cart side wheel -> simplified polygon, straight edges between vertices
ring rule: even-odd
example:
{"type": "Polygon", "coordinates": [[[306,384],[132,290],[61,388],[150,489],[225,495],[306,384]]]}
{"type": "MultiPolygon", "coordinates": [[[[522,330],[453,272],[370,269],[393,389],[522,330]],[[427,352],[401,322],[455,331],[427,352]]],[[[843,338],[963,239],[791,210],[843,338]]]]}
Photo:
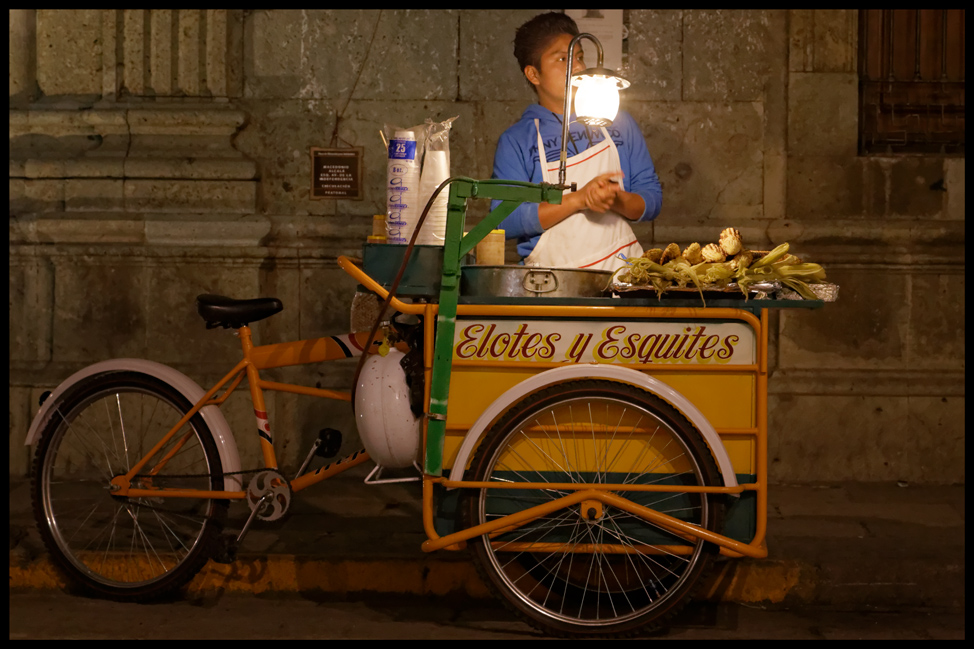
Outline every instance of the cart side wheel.
{"type": "MultiPolygon", "coordinates": [[[[687,540],[622,510],[595,502],[586,502],[534,520],[515,529],[475,538],[470,544],[475,564],[485,583],[523,619],[546,633],[562,636],[625,636],[659,627],[686,603],[716,554],[716,547],[699,539],[687,540]]],[[[710,450],[690,421],[659,397],[630,385],[604,380],[578,380],[547,388],[518,403],[487,433],[471,465],[473,480],[503,482],[593,483],[722,486],[722,480],[710,450]]],[[[721,496],[679,491],[654,492],[619,489],[613,492],[632,502],[717,532],[724,516],[721,496]]],[[[465,526],[481,524],[570,494],[567,489],[467,489],[461,508],[465,526]]]]}

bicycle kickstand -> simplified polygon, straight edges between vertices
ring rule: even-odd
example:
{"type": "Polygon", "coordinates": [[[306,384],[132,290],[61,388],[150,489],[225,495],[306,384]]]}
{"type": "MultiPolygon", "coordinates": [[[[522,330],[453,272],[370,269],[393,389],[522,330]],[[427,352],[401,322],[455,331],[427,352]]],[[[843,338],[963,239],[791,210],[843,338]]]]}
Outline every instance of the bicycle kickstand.
{"type": "Polygon", "coordinates": [[[240,532],[235,539],[231,534],[224,534],[218,538],[219,545],[211,558],[218,563],[229,564],[235,562],[237,555],[237,551],[239,546],[257,515],[263,511],[265,507],[269,505],[275,494],[269,492],[262,496],[255,506],[240,532]]]}

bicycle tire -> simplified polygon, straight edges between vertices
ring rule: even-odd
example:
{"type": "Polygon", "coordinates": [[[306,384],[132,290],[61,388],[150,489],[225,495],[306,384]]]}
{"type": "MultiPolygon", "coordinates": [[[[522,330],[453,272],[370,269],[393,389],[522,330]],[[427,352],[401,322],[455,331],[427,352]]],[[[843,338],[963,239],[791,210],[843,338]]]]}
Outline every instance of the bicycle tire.
{"type": "MultiPolygon", "coordinates": [[[[598,519],[584,516],[581,505],[555,512],[510,531],[473,538],[469,544],[479,575],[518,617],[548,634],[569,637],[624,637],[658,628],[682,609],[711,565],[717,547],[699,540],[687,541],[630,514],[606,505],[598,519]]],[[[659,397],[631,385],[603,380],[587,379],[560,384],[535,393],[513,407],[487,432],[469,468],[476,481],[654,483],[719,486],[723,483],[710,449],[688,419],[659,397]],[[650,450],[657,454],[644,462],[650,450]]],[[[723,498],[712,494],[632,491],[613,492],[637,503],[718,532],[723,518],[723,498]]],[[[471,526],[569,494],[566,490],[468,489],[460,509],[465,525],[471,526]]]]}
{"type": "MultiPolygon", "coordinates": [[[[157,378],[140,372],[122,371],[91,376],[63,393],[43,425],[34,460],[32,482],[33,512],[43,541],[57,570],[81,593],[121,601],[148,601],[168,595],[185,585],[201,570],[213,553],[228,510],[228,500],[176,498],[125,498],[112,495],[108,485],[112,477],[123,474],[193,407],[177,389],[157,378]]],[[[159,487],[223,490],[223,470],[216,443],[202,416],[197,412],[155,457],[159,459],[175,448],[174,454],[155,475],[148,477],[148,466],[132,481],[132,487],[159,487]]]]}

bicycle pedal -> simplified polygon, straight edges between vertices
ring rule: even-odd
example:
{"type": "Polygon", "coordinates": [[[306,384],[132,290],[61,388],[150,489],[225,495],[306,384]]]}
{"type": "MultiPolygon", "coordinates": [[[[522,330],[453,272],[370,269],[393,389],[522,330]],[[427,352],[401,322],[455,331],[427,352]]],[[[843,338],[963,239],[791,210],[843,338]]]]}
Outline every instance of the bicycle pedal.
{"type": "Polygon", "coordinates": [[[339,453],[342,442],[342,433],[336,429],[326,428],[320,431],[318,436],[320,443],[314,455],[328,459],[335,457],[339,453]]]}
{"type": "Polygon", "coordinates": [[[223,564],[231,564],[236,562],[238,545],[236,538],[232,535],[224,534],[217,537],[216,546],[211,558],[215,562],[223,564]]]}

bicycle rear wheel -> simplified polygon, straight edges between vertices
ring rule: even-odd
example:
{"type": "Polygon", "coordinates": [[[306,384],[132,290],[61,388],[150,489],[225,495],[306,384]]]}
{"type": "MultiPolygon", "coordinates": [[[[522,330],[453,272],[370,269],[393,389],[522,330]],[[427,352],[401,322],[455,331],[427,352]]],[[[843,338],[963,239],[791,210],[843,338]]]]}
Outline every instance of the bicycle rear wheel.
{"type": "MultiPolygon", "coordinates": [[[[662,623],[682,608],[712,561],[716,548],[695,538],[679,535],[623,510],[593,501],[555,511],[514,529],[475,538],[470,543],[476,565],[487,583],[524,620],[548,633],[566,636],[625,636],[662,623]]],[[[709,448],[688,420],[660,398],[632,386],[603,380],[581,380],[540,391],[512,409],[488,432],[471,465],[474,481],[643,485],[671,485],[677,491],[654,492],[619,489],[612,492],[637,504],[713,531],[719,531],[723,508],[722,497],[678,489],[682,487],[719,486],[723,484],[709,448]]],[[[573,493],[565,489],[469,489],[463,511],[468,526],[484,523],[573,493]]]]}
{"type": "MultiPolygon", "coordinates": [[[[209,559],[227,512],[228,501],[187,498],[127,498],[112,495],[109,480],[130,470],[193,406],[173,387],[156,378],[137,372],[114,372],[88,378],[62,394],[42,430],[34,462],[32,490],[35,520],[55,565],[70,582],[89,594],[127,601],[146,601],[169,593],[189,582],[209,559]]],[[[223,471],[216,444],[202,417],[197,412],[132,481],[132,488],[223,489],[223,471]]]]}

